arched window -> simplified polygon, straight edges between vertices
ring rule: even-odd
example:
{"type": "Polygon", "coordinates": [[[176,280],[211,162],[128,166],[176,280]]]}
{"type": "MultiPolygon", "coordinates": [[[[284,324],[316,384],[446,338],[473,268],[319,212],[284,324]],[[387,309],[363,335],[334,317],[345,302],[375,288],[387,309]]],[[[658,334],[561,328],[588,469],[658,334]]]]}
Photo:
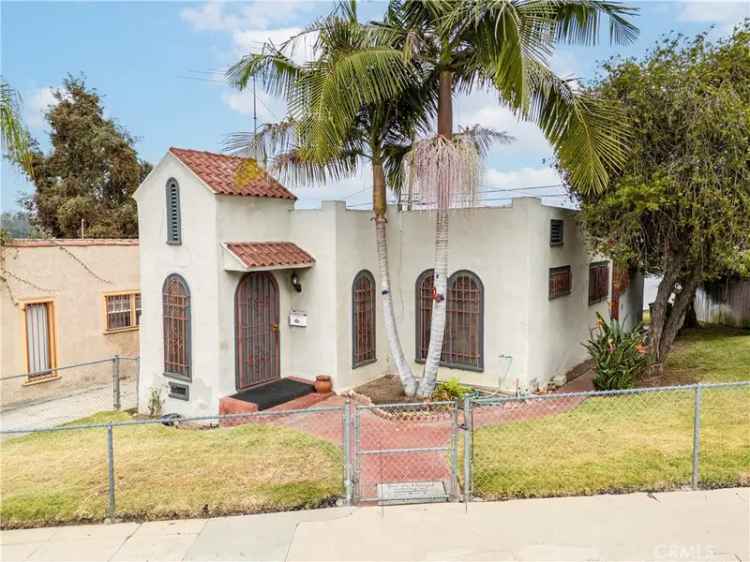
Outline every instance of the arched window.
{"type": "Polygon", "coordinates": [[[421,362],[426,360],[430,338],[431,320],[433,300],[434,274],[434,270],[430,269],[420,274],[416,283],[416,319],[415,323],[416,327],[416,361],[421,362]]]}
{"type": "MultiPolygon", "coordinates": [[[[441,360],[441,365],[456,368],[474,370],[483,370],[483,286],[480,279],[472,272],[463,270],[455,273],[448,279],[447,313],[441,360]]],[[[416,287],[416,360],[421,363],[426,359],[430,337],[433,296],[433,270],[427,270],[418,277],[416,287]]]]}
{"type": "Polygon", "coordinates": [[[185,281],[180,275],[172,274],[166,278],[163,288],[163,328],[164,350],[164,374],[189,380],[191,376],[190,300],[190,295],[188,287],[185,281]]]}
{"type": "Polygon", "coordinates": [[[375,281],[373,275],[368,270],[362,270],[354,278],[352,294],[353,364],[353,368],[376,361],[375,294],[375,281]]]}
{"type": "Polygon", "coordinates": [[[464,270],[453,273],[448,281],[447,315],[446,330],[441,360],[447,366],[477,370],[483,370],[483,286],[479,278],[472,272],[464,270]]]}
{"type": "Polygon", "coordinates": [[[181,244],[181,223],[180,202],[179,187],[178,183],[174,178],[170,178],[167,182],[166,187],[166,199],[167,243],[173,245],[177,245],[181,244]]]}

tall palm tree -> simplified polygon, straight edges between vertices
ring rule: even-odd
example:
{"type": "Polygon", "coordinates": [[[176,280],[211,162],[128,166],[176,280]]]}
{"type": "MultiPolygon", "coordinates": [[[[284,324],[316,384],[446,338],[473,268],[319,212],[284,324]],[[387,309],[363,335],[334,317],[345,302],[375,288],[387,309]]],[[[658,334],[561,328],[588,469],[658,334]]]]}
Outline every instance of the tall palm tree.
{"type": "Polygon", "coordinates": [[[4,80],[0,77],[0,124],[3,152],[9,159],[21,167],[29,176],[32,172],[32,165],[31,138],[20,116],[20,98],[17,92],[4,80]]]}
{"type": "Polygon", "coordinates": [[[582,190],[599,191],[605,189],[610,173],[622,164],[626,147],[624,126],[618,110],[576,90],[574,84],[555,75],[550,69],[549,60],[557,43],[593,44],[598,40],[600,20],[604,16],[609,17],[611,41],[625,44],[637,37],[637,28],[626,18],[635,11],[617,2],[588,0],[391,0],[385,22],[376,25],[389,42],[403,44],[404,58],[418,65],[424,80],[435,83],[438,91],[437,112],[437,135],[418,144],[409,159],[412,167],[409,192],[426,198],[436,211],[434,286],[435,290],[429,348],[418,392],[420,398],[430,397],[435,385],[442,348],[446,316],[446,299],[448,264],[448,209],[453,205],[472,200],[481,159],[472,144],[453,136],[453,97],[456,92],[469,92],[478,87],[495,88],[501,104],[510,108],[519,118],[537,123],[553,147],[559,163],[569,173],[570,181],[582,190]]]}
{"type": "Polygon", "coordinates": [[[282,122],[266,125],[256,134],[237,134],[230,137],[227,149],[255,153],[257,158],[270,161],[270,168],[287,181],[300,184],[318,183],[353,176],[363,168],[371,167],[373,210],[384,321],[391,356],[406,394],[412,396],[416,393],[417,383],[403,351],[395,320],[389,271],[386,230],[386,184],[398,190],[403,182],[403,160],[417,134],[428,132],[437,94],[429,83],[421,82],[403,58],[401,46],[381,41],[357,20],[356,3],[340,3],[331,15],[313,24],[305,33],[316,33],[315,60],[303,65],[297,64],[287,55],[295,38],[282,45],[265,44],[261,52],[244,58],[229,70],[228,79],[239,88],[245,88],[252,77],[258,76],[266,89],[286,97],[290,115],[282,122]]]}

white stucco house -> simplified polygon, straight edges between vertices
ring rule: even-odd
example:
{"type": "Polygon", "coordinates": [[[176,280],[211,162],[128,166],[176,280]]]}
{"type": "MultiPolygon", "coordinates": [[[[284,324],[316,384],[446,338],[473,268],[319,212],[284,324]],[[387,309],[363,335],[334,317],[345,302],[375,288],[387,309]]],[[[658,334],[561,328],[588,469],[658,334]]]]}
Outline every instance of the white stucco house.
{"type": "MultiPolygon", "coordinates": [[[[312,380],[318,374],[331,375],[335,391],[347,390],[391,371],[378,290],[374,228],[369,211],[347,210],[343,202],[323,202],[321,209],[295,210],[295,196],[249,159],[172,147],[135,192],[139,210],[141,287],[143,306],[140,337],[142,405],[151,387],[169,387],[164,410],[189,415],[217,414],[221,398],[286,376],[312,380]]],[[[511,391],[542,384],[587,359],[582,344],[598,312],[609,315],[611,264],[589,254],[574,211],[544,206],[537,198],[518,198],[510,206],[451,211],[449,317],[441,378],[457,377],[464,382],[511,391]]],[[[388,214],[388,244],[397,322],[407,356],[418,374],[427,346],[432,289],[434,218],[430,213],[390,210],[388,214]]],[[[633,282],[617,303],[622,310],[641,310],[639,285],[633,282]]]]}

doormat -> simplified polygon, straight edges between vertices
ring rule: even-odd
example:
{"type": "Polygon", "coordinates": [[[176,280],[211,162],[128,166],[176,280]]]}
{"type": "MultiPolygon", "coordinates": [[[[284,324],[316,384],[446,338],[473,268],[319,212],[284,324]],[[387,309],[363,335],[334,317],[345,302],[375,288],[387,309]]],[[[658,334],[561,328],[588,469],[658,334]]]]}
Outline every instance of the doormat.
{"type": "Polygon", "coordinates": [[[259,411],[265,410],[314,392],[314,385],[291,379],[284,378],[276,381],[242,391],[232,396],[232,398],[246,402],[255,404],[259,411]]]}

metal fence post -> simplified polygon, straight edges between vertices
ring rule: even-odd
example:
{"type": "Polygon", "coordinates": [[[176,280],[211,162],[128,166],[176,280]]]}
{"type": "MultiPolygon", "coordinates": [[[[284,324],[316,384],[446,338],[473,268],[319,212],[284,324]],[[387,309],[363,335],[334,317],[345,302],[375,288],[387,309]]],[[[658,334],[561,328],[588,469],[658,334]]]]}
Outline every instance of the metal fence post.
{"type": "Polygon", "coordinates": [[[472,463],[473,453],[472,448],[473,426],[471,397],[467,396],[464,399],[464,501],[468,503],[472,497],[472,463]]]}
{"type": "Polygon", "coordinates": [[[355,403],[354,408],[354,431],[353,454],[353,475],[352,479],[353,483],[352,499],[354,503],[359,499],[360,462],[360,454],[359,450],[360,444],[360,413],[358,408],[355,403]]]}
{"type": "Polygon", "coordinates": [[[700,445],[701,423],[702,399],[702,387],[700,383],[695,386],[694,403],[694,413],[693,436],[692,463],[692,479],[691,483],[693,489],[698,489],[700,481],[700,445]]]}
{"type": "Polygon", "coordinates": [[[139,412],[139,407],[140,403],[139,399],[140,389],[140,356],[136,356],[135,361],[135,404],[136,412],[139,412]]]}
{"type": "Polygon", "coordinates": [[[344,465],[345,505],[350,506],[352,502],[352,475],[351,452],[350,431],[351,427],[351,404],[349,398],[344,403],[343,418],[343,431],[342,435],[343,441],[344,465]]]}
{"type": "Polygon", "coordinates": [[[451,470],[450,493],[451,499],[457,499],[459,494],[458,481],[458,455],[457,451],[458,443],[458,432],[459,428],[458,419],[458,412],[460,408],[459,400],[457,398],[453,405],[452,418],[451,447],[451,470]]]}
{"type": "Polygon", "coordinates": [[[120,387],[120,358],[118,354],[113,357],[112,377],[113,391],[113,410],[120,410],[121,406],[120,387]]]}
{"type": "Polygon", "coordinates": [[[108,517],[111,523],[114,521],[116,505],[115,504],[115,489],[114,466],[113,439],[113,427],[110,422],[107,426],[107,443],[108,465],[108,481],[109,490],[108,517]]]}

